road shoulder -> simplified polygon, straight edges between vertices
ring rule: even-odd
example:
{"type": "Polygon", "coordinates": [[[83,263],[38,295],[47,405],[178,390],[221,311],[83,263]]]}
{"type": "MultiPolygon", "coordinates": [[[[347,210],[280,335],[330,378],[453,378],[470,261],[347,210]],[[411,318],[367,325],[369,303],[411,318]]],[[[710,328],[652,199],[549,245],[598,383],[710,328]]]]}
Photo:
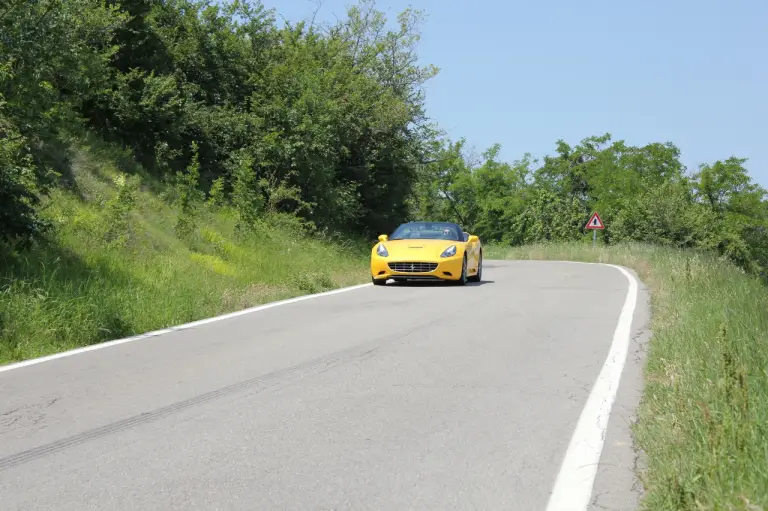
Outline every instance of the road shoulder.
{"type": "Polygon", "coordinates": [[[625,366],[607,427],[605,440],[589,506],[589,511],[607,510],[618,511],[633,511],[639,509],[643,493],[643,486],[639,476],[645,468],[645,454],[636,447],[632,428],[637,420],[637,414],[644,387],[643,372],[646,360],[648,343],[652,335],[650,328],[650,304],[648,287],[632,269],[624,268],[638,281],[638,298],[632,323],[630,344],[625,366]]]}

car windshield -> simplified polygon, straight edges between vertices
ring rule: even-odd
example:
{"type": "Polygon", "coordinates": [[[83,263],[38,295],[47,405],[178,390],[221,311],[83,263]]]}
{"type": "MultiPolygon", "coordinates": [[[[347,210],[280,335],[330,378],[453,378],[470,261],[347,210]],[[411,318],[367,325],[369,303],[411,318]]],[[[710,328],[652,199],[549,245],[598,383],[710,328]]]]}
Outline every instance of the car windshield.
{"type": "Polygon", "coordinates": [[[438,222],[410,222],[412,223],[403,224],[398,227],[389,238],[390,240],[409,239],[434,239],[458,241],[463,239],[463,233],[455,224],[438,222]]]}

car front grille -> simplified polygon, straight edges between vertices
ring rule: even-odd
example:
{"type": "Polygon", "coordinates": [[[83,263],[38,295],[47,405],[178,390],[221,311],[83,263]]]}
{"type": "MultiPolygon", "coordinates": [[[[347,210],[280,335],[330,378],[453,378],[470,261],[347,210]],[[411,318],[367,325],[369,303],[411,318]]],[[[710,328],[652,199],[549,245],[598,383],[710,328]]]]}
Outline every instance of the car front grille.
{"type": "Polygon", "coordinates": [[[429,262],[390,262],[388,265],[391,271],[406,273],[425,273],[433,271],[438,267],[437,263],[429,262]]]}

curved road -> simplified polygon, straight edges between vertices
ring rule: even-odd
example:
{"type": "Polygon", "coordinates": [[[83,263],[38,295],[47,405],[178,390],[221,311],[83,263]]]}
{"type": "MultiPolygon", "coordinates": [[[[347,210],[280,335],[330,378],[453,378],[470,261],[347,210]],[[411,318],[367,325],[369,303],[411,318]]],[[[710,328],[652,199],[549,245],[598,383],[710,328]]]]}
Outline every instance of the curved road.
{"type": "MultiPolygon", "coordinates": [[[[549,501],[561,468],[580,461],[578,449],[567,450],[591,391],[613,345],[619,319],[633,278],[610,266],[526,261],[485,261],[484,282],[463,287],[432,285],[369,286],[272,307],[186,329],[22,366],[0,368],[0,507],[4,509],[495,509],[534,510],[562,509],[549,501]]],[[[632,470],[635,459],[627,426],[641,388],[639,341],[647,316],[644,288],[640,285],[630,344],[597,473],[589,509],[632,509],[637,505],[632,470]]],[[[561,474],[561,496],[579,488],[561,474]]],[[[588,406],[580,431],[595,430],[588,406]]],[[[612,362],[621,369],[624,359],[612,362]]]]}

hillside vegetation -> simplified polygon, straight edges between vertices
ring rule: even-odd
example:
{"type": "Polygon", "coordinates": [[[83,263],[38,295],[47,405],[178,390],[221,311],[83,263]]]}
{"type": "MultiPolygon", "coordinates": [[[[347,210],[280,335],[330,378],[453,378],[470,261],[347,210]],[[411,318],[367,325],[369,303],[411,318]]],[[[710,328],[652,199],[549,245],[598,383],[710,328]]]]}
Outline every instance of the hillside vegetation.
{"type": "Polygon", "coordinates": [[[2,335],[0,362],[23,359],[178,324],[271,301],[366,281],[368,247],[343,239],[313,239],[306,236],[306,228],[292,215],[273,214],[255,219],[246,237],[238,231],[238,216],[234,207],[202,202],[193,217],[179,217],[180,210],[171,207],[173,188],[159,194],[152,191],[151,178],[136,170],[129,177],[120,170],[121,152],[98,142],[78,144],[73,153],[72,174],[77,183],[77,192],[54,189],[41,214],[54,227],[51,241],[20,256],[6,258],[0,300],[2,335]],[[185,218],[190,233],[179,239],[179,218],[185,218]]]}
{"type": "Polygon", "coordinates": [[[368,0],[362,0],[334,24],[283,24],[257,1],[208,2],[193,0],[12,0],[0,6],[0,364],[142,332],[299,294],[368,281],[367,258],[374,237],[410,219],[456,220],[502,256],[602,258],[636,267],[654,291],[654,333],[639,441],[649,454],[647,503],[653,509],[746,509],[745,500],[766,504],[766,440],[768,292],[763,284],[768,268],[768,203],[765,190],[750,179],[746,160],[734,155],[687,170],[674,143],[663,140],[635,146],[599,132],[580,141],[554,141],[554,153],[537,162],[528,154],[513,162],[500,161],[498,144],[477,153],[462,139],[450,140],[426,113],[424,86],[439,70],[420,62],[416,49],[424,13],[409,9],[390,21],[368,0]],[[594,252],[583,226],[596,209],[607,225],[594,252]],[[546,242],[548,248],[518,248],[546,242]]]}
{"type": "Polygon", "coordinates": [[[768,291],[762,282],[735,266],[704,253],[633,243],[593,250],[591,246],[573,242],[540,244],[511,248],[492,248],[488,254],[489,258],[567,260],[611,263],[633,268],[651,290],[652,320],[650,326],[653,334],[645,367],[645,388],[634,430],[636,446],[647,454],[648,469],[640,475],[646,489],[643,508],[654,510],[768,510],[768,372],[768,291]]]}

